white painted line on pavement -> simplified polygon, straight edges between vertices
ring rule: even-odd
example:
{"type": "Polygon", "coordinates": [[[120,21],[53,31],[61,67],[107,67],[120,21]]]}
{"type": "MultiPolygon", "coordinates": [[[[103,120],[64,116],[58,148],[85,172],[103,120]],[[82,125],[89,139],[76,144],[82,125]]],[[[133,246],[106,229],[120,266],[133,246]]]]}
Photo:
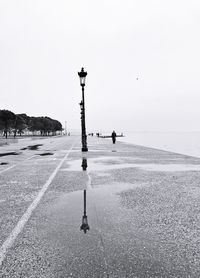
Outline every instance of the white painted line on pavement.
{"type": "Polygon", "coordinates": [[[17,164],[13,165],[1,171],[0,170],[0,174],[9,170],[15,167],[16,165],[17,164]]]}
{"type": "Polygon", "coordinates": [[[9,170],[23,163],[28,160],[29,160],[35,156],[36,155],[31,155],[33,156],[29,157],[21,162],[20,162],[9,167],[1,171],[0,170],[0,174],[9,170]]]}
{"type": "Polygon", "coordinates": [[[22,231],[25,225],[40,202],[44,194],[55,177],[58,171],[70,153],[76,143],[75,141],[67,153],[53,172],[42,188],[39,192],[37,196],[31,204],[18,222],[17,224],[9,236],[2,245],[0,249],[0,267],[6,256],[6,254],[9,248],[11,248],[15,241],[17,237],[22,231]]]}

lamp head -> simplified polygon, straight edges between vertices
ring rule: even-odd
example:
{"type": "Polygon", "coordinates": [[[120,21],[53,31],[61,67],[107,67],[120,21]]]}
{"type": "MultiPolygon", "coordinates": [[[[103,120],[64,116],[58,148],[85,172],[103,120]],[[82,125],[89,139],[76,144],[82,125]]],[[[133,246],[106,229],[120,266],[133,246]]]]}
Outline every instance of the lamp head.
{"type": "Polygon", "coordinates": [[[78,71],[78,74],[80,78],[80,84],[81,86],[85,86],[85,81],[87,74],[88,73],[84,71],[84,69],[83,67],[79,73],[78,71]]]}

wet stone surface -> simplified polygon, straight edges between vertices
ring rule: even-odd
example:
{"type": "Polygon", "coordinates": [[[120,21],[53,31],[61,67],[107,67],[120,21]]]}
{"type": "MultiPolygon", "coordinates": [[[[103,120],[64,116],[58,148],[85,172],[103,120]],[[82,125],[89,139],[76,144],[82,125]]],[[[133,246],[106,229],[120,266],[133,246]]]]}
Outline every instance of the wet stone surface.
{"type": "MultiPolygon", "coordinates": [[[[81,146],[77,144],[69,154],[58,171],[41,201],[13,246],[8,252],[0,273],[4,277],[79,277],[84,278],[97,277],[117,277],[121,278],[130,277],[166,277],[195,278],[199,276],[200,268],[200,243],[199,239],[200,221],[200,188],[199,184],[200,174],[200,159],[139,146],[117,143],[114,150],[109,140],[95,139],[88,139],[89,151],[86,155],[80,153],[81,146]],[[83,224],[83,215],[87,215],[87,223],[90,228],[85,234],[80,228],[83,224]],[[86,207],[84,207],[84,190],[86,190],[86,207]]],[[[66,137],[44,145],[46,153],[57,149],[54,154],[45,158],[35,156],[7,175],[1,177],[0,193],[1,236],[1,243],[5,239],[27,207],[34,199],[37,193],[66,154],[66,137]]]]}

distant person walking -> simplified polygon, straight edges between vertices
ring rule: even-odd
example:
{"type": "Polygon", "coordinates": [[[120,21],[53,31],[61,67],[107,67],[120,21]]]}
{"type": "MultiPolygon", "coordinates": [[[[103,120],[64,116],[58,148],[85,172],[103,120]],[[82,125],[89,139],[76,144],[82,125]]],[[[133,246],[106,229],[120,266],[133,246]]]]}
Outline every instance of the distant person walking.
{"type": "Polygon", "coordinates": [[[111,135],[113,144],[115,144],[116,140],[116,137],[117,135],[115,131],[113,131],[111,135]]]}

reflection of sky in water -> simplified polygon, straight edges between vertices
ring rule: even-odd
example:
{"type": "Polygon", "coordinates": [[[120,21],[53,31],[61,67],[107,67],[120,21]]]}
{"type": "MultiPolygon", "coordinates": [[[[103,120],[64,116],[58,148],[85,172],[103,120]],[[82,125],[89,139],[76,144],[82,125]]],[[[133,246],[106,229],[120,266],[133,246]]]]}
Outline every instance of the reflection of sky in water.
{"type": "Polygon", "coordinates": [[[200,171],[200,165],[184,164],[143,164],[138,167],[148,171],[200,171]]]}
{"type": "MultiPolygon", "coordinates": [[[[200,171],[200,165],[186,164],[154,164],[148,163],[150,164],[144,163],[127,163],[122,159],[124,158],[116,157],[99,157],[97,158],[93,158],[87,159],[88,168],[86,169],[89,171],[104,171],[116,169],[131,168],[137,168],[142,170],[151,171],[200,171]]],[[[79,158],[78,160],[68,161],[68,162],[69,167],[61,169],[61,171],[80,171],[82,170],[81,166],[82,162],[79,158]]]]}

